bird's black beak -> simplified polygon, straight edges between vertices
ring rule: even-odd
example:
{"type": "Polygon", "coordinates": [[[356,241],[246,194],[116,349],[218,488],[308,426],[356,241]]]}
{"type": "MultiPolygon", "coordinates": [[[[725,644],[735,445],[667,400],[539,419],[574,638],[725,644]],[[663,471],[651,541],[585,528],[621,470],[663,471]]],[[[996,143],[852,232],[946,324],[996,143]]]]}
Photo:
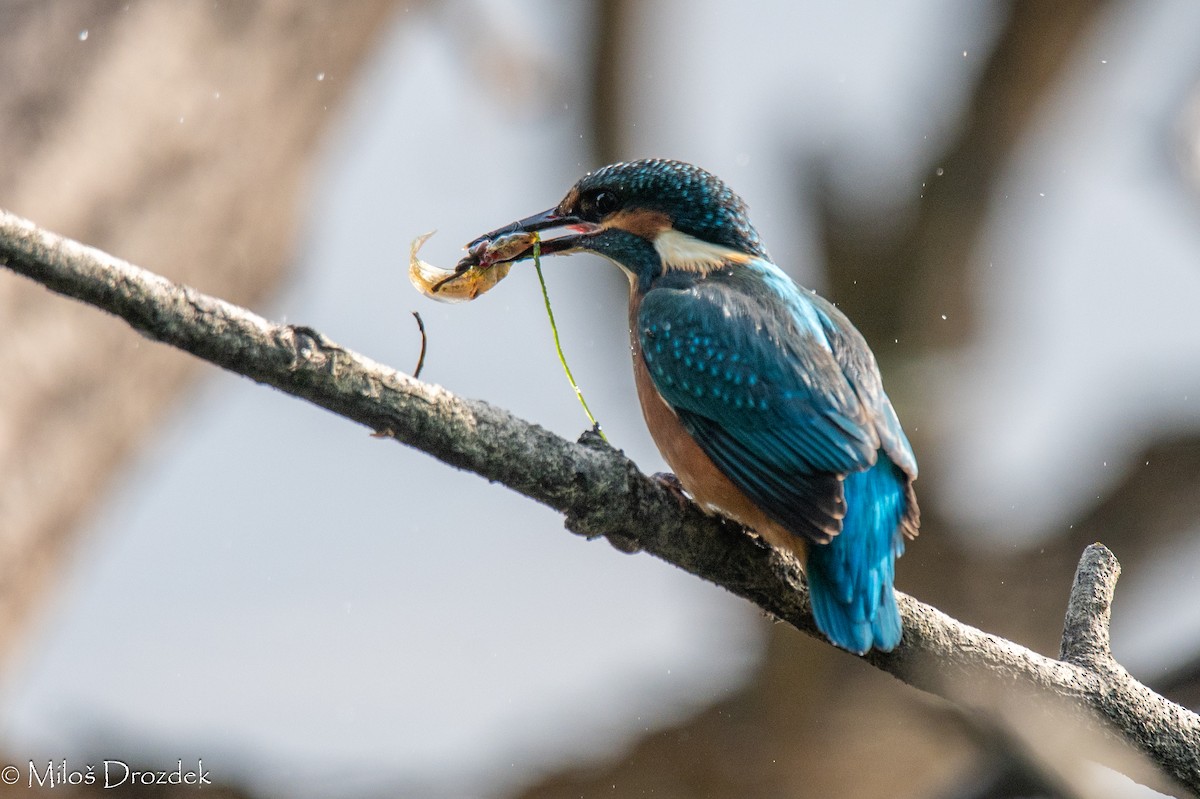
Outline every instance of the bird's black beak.
{"type": "Polygon", "coordinates": [[[581,239],[598,229],[597,225],[585,221],[556,207],[522,219],[482,235],[465,246],[468,254],[460,263],[460,267],[466,263],[492,265],[498,263],[513,262],[533,258],[535,240],[541,255],[561,254],[579,249],[581,239]],[[561,235],[543,236],[543,232],[553,231],[557,229],[565,229],[572,232],[561,235]]]}

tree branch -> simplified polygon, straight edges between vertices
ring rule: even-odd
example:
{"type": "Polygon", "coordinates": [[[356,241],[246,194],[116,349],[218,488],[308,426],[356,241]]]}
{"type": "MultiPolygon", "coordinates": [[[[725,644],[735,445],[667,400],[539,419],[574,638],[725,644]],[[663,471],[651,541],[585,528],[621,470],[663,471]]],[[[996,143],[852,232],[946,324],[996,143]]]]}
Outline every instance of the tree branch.
{"type": "MultiPolygon", "coordinates": [[[[242,308],[170,281],[99,251],[37,228],[34,224],[0,210],[0,265],[120,317],[142,334],[313,403],[461,468],[501,483],[566,515],[567,529],[590,538],[604,536],[622,549],[638,548],[741,596],[794,627],[817,636],[804,579],[797,565],[731,523],[704,514],[640,472],[630,460],[588,432],[575,444],[484,402],[460,398],[442,388],[413,379],[337,345],[309,327],[275,324],[242,308]]],[[[968,702],[963,685],[998,695],[1053,696],[1132,744],[1191,790],[1200,792],[1200,717],[1136,683],[1111,657],[1108,647],[1108,610],[1119,567],[1109,550],[1096,544],[1085,551],[1071,594],[1059,661],[964,624],[908,596],[897,595],[906,632],[894,653],[872,653],[864,660],[911,685],[957,702],[968,702]]]]}

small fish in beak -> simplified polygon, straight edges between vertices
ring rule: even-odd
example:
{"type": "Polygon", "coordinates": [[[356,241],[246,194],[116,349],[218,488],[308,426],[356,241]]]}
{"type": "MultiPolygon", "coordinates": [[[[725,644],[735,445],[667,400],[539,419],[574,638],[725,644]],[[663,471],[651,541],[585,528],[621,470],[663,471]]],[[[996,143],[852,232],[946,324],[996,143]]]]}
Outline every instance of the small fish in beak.
{"type": "Polygon", "coordinates": [[[409,277],[412,284],[427,297],[443,302],[454,303],[472,300],[488,291],[506,277],[513,263],[524,253],[530,251],[538,238],[537,232],[517,231],[492,238],[482,238],[472,243],[466,256],[452,269],[442,269],[419,259],[418,252],[432,232],[418,237],[413,241],[410,253],[409,277]]]}

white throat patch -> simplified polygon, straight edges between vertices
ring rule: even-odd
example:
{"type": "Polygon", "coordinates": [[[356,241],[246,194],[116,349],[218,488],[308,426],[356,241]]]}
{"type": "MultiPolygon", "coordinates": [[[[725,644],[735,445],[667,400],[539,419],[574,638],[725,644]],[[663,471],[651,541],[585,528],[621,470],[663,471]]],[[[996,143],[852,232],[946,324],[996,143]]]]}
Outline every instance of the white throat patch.
{"type": "Polygon", "coordinates": [[[703,241],[692,236],[673,229],[665,229],[656,236],[653,243],[665,269],[672,269],[696,272],[703,274],[731,263],[745,263],[752,260],[753,256],[728,247],[703,241]]]}

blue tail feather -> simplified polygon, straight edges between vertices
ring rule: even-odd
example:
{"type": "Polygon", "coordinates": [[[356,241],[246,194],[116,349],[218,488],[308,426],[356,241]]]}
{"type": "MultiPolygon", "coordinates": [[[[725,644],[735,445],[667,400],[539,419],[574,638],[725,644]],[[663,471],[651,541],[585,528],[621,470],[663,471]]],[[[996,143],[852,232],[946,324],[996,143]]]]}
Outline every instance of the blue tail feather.
{"type": "Polygon", "coordinates": [[[903,553],[905,542],[898,526],[905,511],[905,486],[907,478],[882,451],[877,462],[870,470],[849,474],[843,482],[847,508],[842,531],[827,545],[810,545],[806,569],[815,619],[819,628],[838,646],[860,655],[874,648],[889,652],[899,643],[902,632],[901,622],[893,591],[895,559],[903,553]]]}

